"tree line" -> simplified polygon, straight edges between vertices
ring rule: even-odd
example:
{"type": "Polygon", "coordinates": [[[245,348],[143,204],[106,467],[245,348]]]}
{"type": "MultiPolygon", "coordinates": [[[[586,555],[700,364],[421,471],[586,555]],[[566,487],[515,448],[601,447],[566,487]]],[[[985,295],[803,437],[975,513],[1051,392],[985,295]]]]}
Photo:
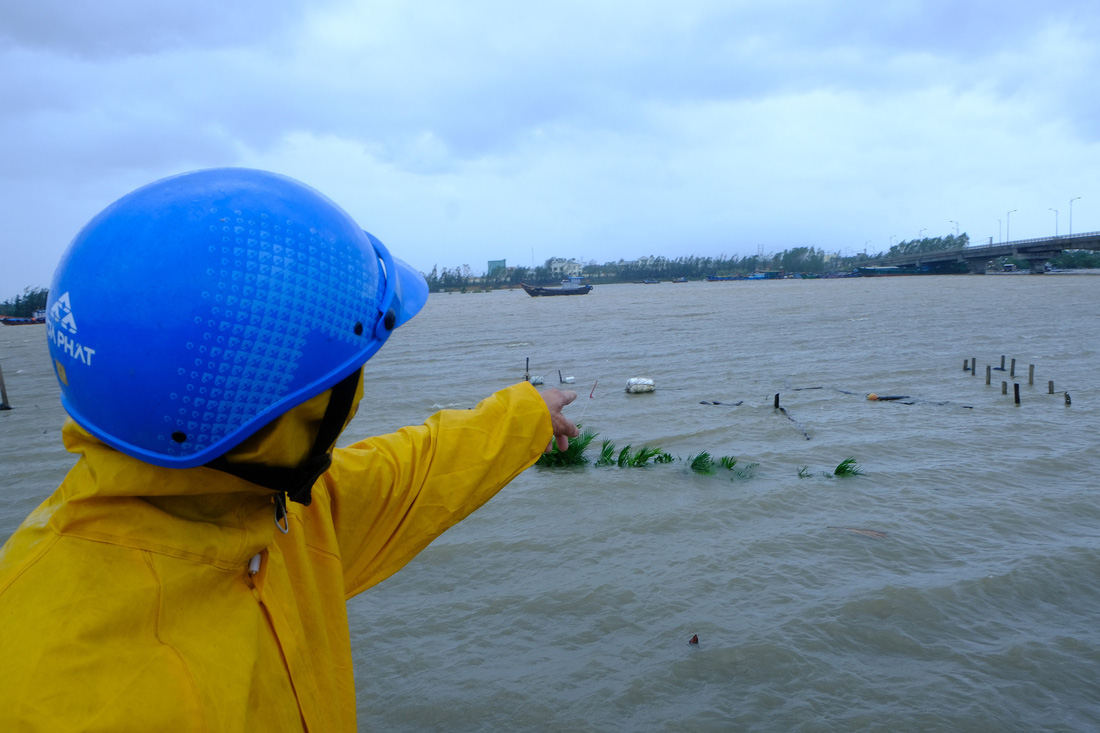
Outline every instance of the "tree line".
{"type": "MultiPolygon", "coordinates": [[[[884,253],[843,256],[812,247],[798,247],[767,255],[701,257],[693,255],[670,258],[660,256],[598,264],[594,260],[582,265],[581,275],[591,282],[608,283],[632,282],[650,279],[699,279],[709,276],[747,276],[759,271],[777,271],[815,275],[850,271],[856,267],[876,265],[889,256],[954,249],[967,246],[969,239],[965,233],[959,236],[931,237],[900,242],[884,253]]],[[[459,290],[475,286],[482,288],[517,287],[521,282],[534,285],[557,284],[562,278],[561,272],[552,268],[553,257],[542,265],[531,267],[500,268],[490,273],[476,274],[468,264],[450,268],[433,267],[430,273],[423,273],[432,292],[459,290]]],[[[28,318],[37,310],[46,308],[47,288],[26,288],[23,293],[0,303],[0,315],[28,318]]],[[[1100,268],[1100,253],[1086,250],[1067,250],[1050,259],[1051,266],[1060,269],[1081,269],[1100,268]]],[[[1028,262],[1002,258],[1026,269],[1028,262]]]]}
{"type": "MultiPolygon", "coordinates": [[[[895,255],[931,252],[968,247],[969,237],[964,233],[958,236],[930,237],[899,242],[886,251],[873,254],[861,253],[845,256],[813,247],[798,247],[767,255],[701,257],[693,255],[670,258],[658,256],[598,264],[594,260],[582,265],[581,275],[591,283],[615,283],[643,281],[649,279],[663,280],[680,278],[699,279],[709,276],[746,276],[763,271],[777,271],[789,274],[819,275],[849,272],[858,267],[874,266],[895,255]]],[[[550,258],[542,265],[531,267],[519,266],[476,275],[469,265],[439,269],[438,265],[425,275],[431,291],[460,290],[472,287],[487,288],[513,287],[521,283],[536,285],[554,285],[562,279],[562,272],[551,267],[557,258],[550,258]]],[[[1050,260],[1052,266],[1061,269],[1100,268],[1100,253],[1079,250],[1063,252],[1050,260]]]]}
{"type": "Polygon", "coordinates": [[[48,288],[26,288],[23,293],[0,303],[0,315],[16,317],[31,317],[35,311],[45,309],[48,295],[48,288]]]}

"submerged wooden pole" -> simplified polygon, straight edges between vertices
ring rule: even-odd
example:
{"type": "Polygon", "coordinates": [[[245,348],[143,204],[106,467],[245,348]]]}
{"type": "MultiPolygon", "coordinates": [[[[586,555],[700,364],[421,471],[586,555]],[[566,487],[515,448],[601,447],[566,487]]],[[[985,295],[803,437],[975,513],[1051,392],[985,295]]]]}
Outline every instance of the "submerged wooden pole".
{"type": "Polygon", "coordinates": [[[1016,360],[1014,357],[1011,361],[1010,374],[1010,376],[1014,377],[1015,376],[1015,372],[1016,360]]]}
{"type": "Polygon", "coordinates": [[[779,401],[779,393],[774,394],[774,408],[778,410],[780,406],[779,401]]]}
{"type": "Polygon", "coordinates": [[[1001,394],[1003,395],[1007,395],[1007,381],[1002,381],[1001,385],[1002,389],[1001,394]]]}
{"type": "Polygon", "coordinates": [[[987,365],[986,370],[986,385],[991,385],[991,365],[987,365]]]}
{"type": "Polygon", "coordinates": [[[1005,355],[1001,355],[1000,365],[998,369],[998,370],[1003,371],[1005,371],[1005,363],[1006,357],[1005,355]]]}
{"type": "Polygon", "coordinates": [[[964,371],[968,371],[969,369],[969,360],[965,358],[964,357],[963,367],[964,371]]]}
{"type": "Polygon", "coordinates": [[[11,410],[12,408],[8,402],[8,400],[2,372],[2,368],[0,368],[0,410],[11,410]]]}
{"type": "Polygon", "coordinates": [[[1020,387],[1019,383],[1014,383],[1013,388],[1014,386],[1014,400],[1015,404],[1020,405],[1020,387]]]}
{"type": "Polygon", "coordinates": [[[1048,394],[1054,394],[1054,384],[1053,380],[1049,380],[1048,383],[1048,394]]]}
{"type": "Polygon", "coordinates": [[[1034,385],[1034,375],[1035,367],[1032,363],[1029,367],[1029,373],[1028,382],[1029,386],[1034,385]]]}
{"type": "Polygon", "coordinates": [[[972,376],[976,376],[976,357],[971,358],[971,367],[970,369],[972,376]]]}

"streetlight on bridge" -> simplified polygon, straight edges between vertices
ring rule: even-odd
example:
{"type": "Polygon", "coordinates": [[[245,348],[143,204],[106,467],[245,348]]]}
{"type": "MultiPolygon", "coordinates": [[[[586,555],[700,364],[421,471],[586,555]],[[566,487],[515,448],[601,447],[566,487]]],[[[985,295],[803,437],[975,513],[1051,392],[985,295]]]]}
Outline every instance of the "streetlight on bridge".
{"type": "Polygon", "coordinates": [[[1055,213],[1055,236],[1058,237],[1058,210],[1053,208],[1048,208],[1055,213]]]}
{"type": "Polygon", "coordinates": [[[1005,239],[1006,243],[1010,241],[1010,214],[1015,212],[1019,210],[1012,210],[1006,213],[1005,232],[1005,239]]]}
{"type": "Polygon", "coordinates": [[[927,230],[926,228],[923,228],[919,230],[918,239],[917,237],[918,242],[923,240],[923,232],[927,230]]]}
{"type": "Polygon", "coordinates": [[[1072,233],[1072,211],[1073,201],[1077,200],[1081,198],[1080,196],[1069,199],[1069,230],[1068,234],[1071,235],[1072,233]]]}
{"type": "Polygon", "coordinates": [[[959,235],[959,226],[958,222],[953,220],[949,220],[949,223],[951,223],[955,225],[956,237],[960,236],[959,235]]]}

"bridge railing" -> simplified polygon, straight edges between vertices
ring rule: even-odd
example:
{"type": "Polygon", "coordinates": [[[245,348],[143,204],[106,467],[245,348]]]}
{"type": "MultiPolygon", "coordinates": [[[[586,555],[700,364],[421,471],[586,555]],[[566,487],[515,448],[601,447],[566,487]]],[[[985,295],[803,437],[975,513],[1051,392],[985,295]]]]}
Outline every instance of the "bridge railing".
{"type": "MultiPolygon", "coordinates": [[[[1089,232],[1072,235],[1059,235],[1052,237],[1044,237],[1021,240],[1010,241],[997,244],[975,245],[969,245],[957,251],[968,253],[1005,247],[1043,243],[1056,243],[1060,244],[1077,240],[1084,240],[1100,238],[1100,232],[1089,232]]],[[[1064,249],[1073,249],[1073,246],[1065,246],[1064,249]]]]}
{"type": "Polygon", "coordinates": [[[994,251],[1002,253],[1007,249],[1040,244],[1046,244],[1057,245],[1060,250],[1074,249],[1074,242],[1088,242],[1093,245],[1100,240],[1100,231],[1070,235],[1062,235],[1011,241],[997,244],[975,245],[970,245],[960,248],[913,253],[906,253],[891,256],[887,255],[882,261],[886,263],[896,263],[920,260],[930,258],[948,258],[952,256],[970,258],[975,255],[980,256],[986,251],[994,257],[1001,256],[1001,254],[992,255],[994,251]]]}

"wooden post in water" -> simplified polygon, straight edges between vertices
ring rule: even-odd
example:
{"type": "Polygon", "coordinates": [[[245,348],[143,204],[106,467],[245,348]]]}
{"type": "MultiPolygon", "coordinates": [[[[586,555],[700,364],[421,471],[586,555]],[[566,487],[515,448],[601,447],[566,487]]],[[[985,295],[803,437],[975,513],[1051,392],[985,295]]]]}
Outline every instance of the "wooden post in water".
{"type": "Polygon", "coordinates": [[[972,376],[976,376],[976,357],[971,358],[971,372],[972,376]]]}
{"type": "Polygon", "coordinates": [[[1005,362],[1006,358],[1005,355],[1001,355],[1001,358],[999,370],[1001,371],[1005,371],[1005,362]]]}
{"type": "Polygon", "coordinates": [[[1048,394],[1054,394],[1054,384],[1053,380],[1049,380],[1048,383],[1048,394]]]}
{"type": "Polygon", "coordinates": [[[1034,386],[1034,375],[1035,367],[1032,363],[1029,367],[1029,373],[1028,382],[1029,386],[1034,386]]]}
{"type": "Polygon", "coordinates": [[[1010,376],[1014,377],[1015,376],[1015,372],[1016,360],[1014,357],[1011,361],[1010,374],[1010,376]]]}
{"type": "Polygon", "coordinates": [[[12,408],[8,402],[8,400],[2,372],[2,368],[0,368],[0,410],[11,410],[12,408]]]}
{"type": "Polygon", "coordinates": [[[991,365],[987,365],[986,372],[986,382],[985,382],[987,386],[991,384],[991,365]]]}
{"type": "Polygon", "coordinates": [[[1007,381],[1002,381],[1001,385],[1002,389],[1001,394],[1003,395],[1007,395],[1007,381]]]}
{"type": "Polygon", "coordinates": [[[1019,392],[1020,387],[1019,383],[1014,383],[1013,388],[1014,386],[1014,401],[1016,405],[1020,405],[1020,390],[1019,392]]]}
{"type": "Polygon", "coordinates": [[[963,367],[964,371],[968,371],[969,369],[969,360],[965,358],[964,357],[963,367]]]}
{"type": "Polygon", "coordinates": [[[780,405],[779,402],[779,393],[774,394],[774,409],[779,409],[780,405]]]}

